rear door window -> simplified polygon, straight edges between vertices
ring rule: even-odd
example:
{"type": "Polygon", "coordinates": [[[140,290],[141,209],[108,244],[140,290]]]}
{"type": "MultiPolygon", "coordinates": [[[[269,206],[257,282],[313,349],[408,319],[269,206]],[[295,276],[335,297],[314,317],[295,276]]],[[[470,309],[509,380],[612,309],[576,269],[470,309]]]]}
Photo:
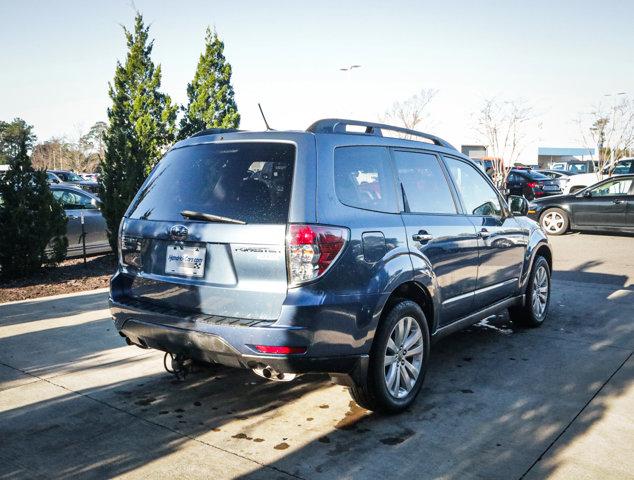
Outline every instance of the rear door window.
{"type": "Polygon", "coordinates": [[[280,143],[249,142],[207,144],[178,148],[167,153],[132,203],[130,211],[130,218],[169,221],[184,221],[181,211],[187,210],[221,216],[256,224],[278,224],[287,222],[290,199],[295,152],[295,145],[280,143]]]}
{"type": "Polygon", "coordinates": [[[398,210],[397,206],[395,185],[391,168],[389,152],[386,147],[356,146],[340,147],[335,149],[334,159],[335,188],[337,196],[342,203],[352,207],[382,212],[394,213],[398,210]]]}
{"type": "Polygon", "coordinates": [[[394,156],[398,177],[404,191],[406,202],[406,211],[416,213],[456,214],[457,210],[446,178],[435,155],[421,152],[395,150],[394,156]]]}
{"type": "Polygon", "coordinates": [[[548,180],[550,178],[545,175],[541,173],[532,171],[526,171],[525,174],[527,177],[533,180],[538,181],[548,180]]]}

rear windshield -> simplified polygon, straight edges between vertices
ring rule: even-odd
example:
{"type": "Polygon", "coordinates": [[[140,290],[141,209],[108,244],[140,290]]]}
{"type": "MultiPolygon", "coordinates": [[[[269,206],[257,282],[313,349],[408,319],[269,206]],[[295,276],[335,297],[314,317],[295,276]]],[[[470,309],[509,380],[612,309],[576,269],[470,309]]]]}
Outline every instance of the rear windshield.
{"type": "Polygon", "coordinates": [[[547,180],[550,178],[545,175],[538,172],[532,171],[527,171],[529,170],[521,172],[521,174],[533,180],[547,180]]]}
{"type": "Polygon", "coordinates": [[[181,211],[186,210],[210,214],[258,224],[278,224],[287,222],[295,149],[294,145],[279,143],[233,143],[209,144],[178,148],[167,153],[133,202],[130,218],[171,221],[184,221],[181,211]]]}

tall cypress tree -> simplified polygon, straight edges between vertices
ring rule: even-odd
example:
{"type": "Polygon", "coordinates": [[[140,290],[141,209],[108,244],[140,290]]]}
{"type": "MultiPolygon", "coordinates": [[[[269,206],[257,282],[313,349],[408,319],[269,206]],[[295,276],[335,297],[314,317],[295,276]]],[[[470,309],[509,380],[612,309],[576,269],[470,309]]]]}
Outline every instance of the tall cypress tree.
{"type": "Polygon", "coordinates": [[[187,87],[188,103],[183,109],[185,114],[180,123],[179,139],[185,138],[205,128],[239,128],[240,116],[234,97],[234,92],[231,82],[232,68],[224,56],[224,44],[216,32],[207,27],[205,41],[205,49],[200,56],[194,79],[187,87]]]}
{"type": "Polygon", "coordinates": [[[40,268],[43,263],[56,263],[64,259],[68,242],[65,236],[67,220],[62,206],[54,198],[49,187],[45,170],[33,170],[29,153],[32,149],[35,137],[32,133],[32,127],[19,118],[11,122],[0,122],[0,150],[11,166],[0,182],[0,277],[10,279],[30,274],[40,268]]]}
{"type": "Polygon", "coordinates": [[[145,27],[141,13],[137,13],[132,33],[124,27],[128,50],[125,63],[117,62],[114,79],[109,85],[109,95],[113,103],[108,110],[108,128],[104,136],[105,146],[105,154],[101,166],[101,199],[103,203],[102,210],[107,222],[110,243],[115,252],[119,224],[128,206],[146,177],[157,162],[168,144],[174,140],[177,105],[173,104],[170,97],[160,91],[161,81],[161,65],[155,66],[151,59],[153,40],[149,40],[149,27],[145,27]]]}

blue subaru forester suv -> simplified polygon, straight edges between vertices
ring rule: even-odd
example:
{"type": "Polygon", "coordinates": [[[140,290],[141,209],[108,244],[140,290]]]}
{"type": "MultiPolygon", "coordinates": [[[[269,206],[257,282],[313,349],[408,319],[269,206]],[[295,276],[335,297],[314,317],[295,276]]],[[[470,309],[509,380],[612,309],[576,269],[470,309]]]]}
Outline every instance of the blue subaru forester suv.
{"type": "Polygon", "coordinates": [[[301,373],[323,372],[347,387],[358,404],[373,411],[395,412],[410,406],[420,390],[428,365],[431,341],[508,308],[512,319],[528,326],[539,326],[548,315],[552,251],[541,228],[526,216],[526,200],[511,197],[509,205],[479,168],[444,140],[428,134],[386,125],[339,119],[319,120],[305,131],[276,131],[254,132],[207,130],[176,144],[155,167],[128,208],[120,228],[120,263],[111,281],[111,310],[117,330],[129,343],[170,353],[176,368],[194,360],[248,369],[273,380],[288,380],[301,373]],[[390,132],[406,138],[387,137],[390,132]]]}

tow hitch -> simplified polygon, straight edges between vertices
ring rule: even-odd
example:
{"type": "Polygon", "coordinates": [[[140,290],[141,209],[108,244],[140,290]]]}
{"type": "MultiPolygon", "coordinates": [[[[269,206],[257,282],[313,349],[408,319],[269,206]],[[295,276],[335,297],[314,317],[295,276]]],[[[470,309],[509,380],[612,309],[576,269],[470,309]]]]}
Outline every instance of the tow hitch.
{"type": "Polygon", "coordinates": [[[167,372],[173,374],[176,378],[180,380],[184,380],[187,375],[192,372],[194,365],[192,359],[181,354],[173,354],[166,351],[164,358],[164,367],[167,372]],[[168,364],[168,357],[170,358],[169,365],[168,364]]]}

